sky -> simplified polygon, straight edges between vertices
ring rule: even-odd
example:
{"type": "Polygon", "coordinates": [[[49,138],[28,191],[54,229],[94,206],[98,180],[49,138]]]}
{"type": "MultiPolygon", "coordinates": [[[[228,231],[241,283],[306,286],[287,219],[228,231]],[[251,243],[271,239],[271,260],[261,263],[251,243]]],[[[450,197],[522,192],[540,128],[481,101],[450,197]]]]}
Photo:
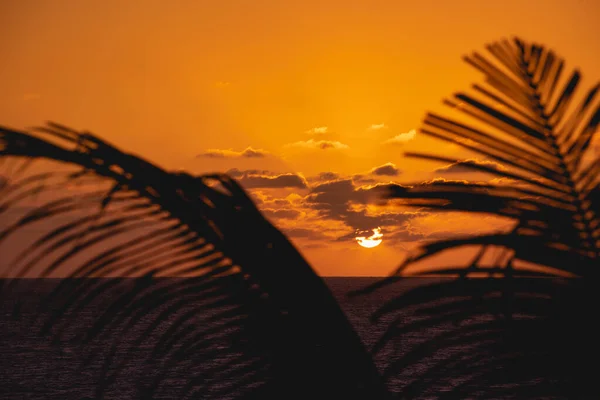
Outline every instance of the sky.
{"type": "Polygon", "coordinates": [[[407,251],[425,241],[458,233],[503,228],[507,223],[485,215],[474,218],[459,214],[436,214],[381,204],[376,185],[443,179],[489,178],[468,176],[457,166],[419,162],[403,157],[403,151],[431,152],[458,159],[472,157],[457,146],[429,139],[417,132],[426,111],[443,111],[442,100],[480,80],[482,76],[462,61],[462,57],[492,41],[515,36],[549,45],[567,60],[567,68],[580,67],[587,87],[600,80],[599,1],[519,0],[491,1],[317,0],[295,1],[261,0],[200,0],[158,1],[0,0],[0,125],[22,129],[52,120],[77,129],[91,131],[125,150],[141,156],[169,170],[185,170],[193,174],[227,172],[248,189],[265,216],[286,233],[321,275],[384,275],[392,271],[407,251]],[[370,237],[377,227],[383,236],[381,244],[371,249],[358,246],[356,236],[370,237]]]}

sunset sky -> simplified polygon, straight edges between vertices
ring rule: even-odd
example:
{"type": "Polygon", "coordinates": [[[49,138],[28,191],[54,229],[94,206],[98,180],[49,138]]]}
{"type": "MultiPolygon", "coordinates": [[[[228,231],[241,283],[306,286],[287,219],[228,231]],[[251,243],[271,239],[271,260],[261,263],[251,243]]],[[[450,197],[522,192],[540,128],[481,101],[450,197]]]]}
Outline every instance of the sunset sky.
{"type": "Polygon", "coordinates": [[[0,1],[0,125],[21,129],[51,121],[94,133],[169,170],[184,169],[191,173],[228,172],[250,190],[264,214],[287,234],[321,275],[385,275],[400,262],[404,251],[425,240],[455,233],[497,228],[503,224],[493,218],[435,214],[379,205],[373,185],[379,183],[424,181],[434,179],[491,179],[466,175],[459,167],[403,159],[403,151],[417,150],[459,158],[472,158],[454,145],[435,141],[417,133],[426,111],[443,111],[442,99],[481,80],[481,76],[460,58],[492,41],[515,35],[550,46],[567,60],[568,68],[580,67],[586,88],[600,79],[600,1],[519,0],[493,1],[318,0],[294,1],[263,0],[93,1],[92,0],[0,1]],[[356,243],[357,232],[379,228],[383,236],[381,245],[366,249],[356,243]]]}

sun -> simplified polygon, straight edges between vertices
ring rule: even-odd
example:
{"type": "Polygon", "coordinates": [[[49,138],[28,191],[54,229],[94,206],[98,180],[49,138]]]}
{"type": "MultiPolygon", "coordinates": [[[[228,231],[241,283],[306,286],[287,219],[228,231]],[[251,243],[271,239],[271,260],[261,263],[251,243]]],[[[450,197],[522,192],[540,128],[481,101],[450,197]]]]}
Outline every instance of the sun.
{"type": "MultiPolygon", "coordinates": [[[[373,234],[367,237],[365,236],[358,236],[355,238],[359,245],[366,248],[372,248],[377,246],[382,243],[383,234],[381,233],[381,229],[382,228],[378,227],[372,230],[373,234]]],[[[363,231],[359,233],[370,232],[368,231],[363,231]]]]}

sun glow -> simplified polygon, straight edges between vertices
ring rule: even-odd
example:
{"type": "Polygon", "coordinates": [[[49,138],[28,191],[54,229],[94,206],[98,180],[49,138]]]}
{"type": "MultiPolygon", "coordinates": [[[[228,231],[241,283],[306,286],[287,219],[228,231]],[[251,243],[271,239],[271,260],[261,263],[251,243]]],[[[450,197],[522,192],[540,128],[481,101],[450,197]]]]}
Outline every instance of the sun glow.
{"type": "Polygon", "coordinates": [[[358,236],[355,238],[358,244],[363,247],[368,248],[372,248],[377,246],[382,243],[383,234],[381,232],[381,228],[379,227],[372,230],[373,234],[369,237],[363,236],[358,236]]]}

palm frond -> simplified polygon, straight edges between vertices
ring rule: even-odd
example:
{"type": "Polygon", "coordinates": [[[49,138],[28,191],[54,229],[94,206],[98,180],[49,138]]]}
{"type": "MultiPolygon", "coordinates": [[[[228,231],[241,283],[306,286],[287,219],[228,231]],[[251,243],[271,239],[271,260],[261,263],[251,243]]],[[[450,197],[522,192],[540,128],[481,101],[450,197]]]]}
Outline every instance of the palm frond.
{"type": "Polygon", "coordinates": [[[390,383],[408,397],[472,397],[493,398],[592,397],[598,390],[584,360],[595,362],[598,352],[593,304],[597,304],[596,285],[600,263],[600,213],[599,190],[600,156],[589,148],[600,124],[599,84],[583,95],[579,105],[572,106],[582,77],[578,70],[563,79],[566,63],[551,50],[516,38],[512,41],[504,40],[486,46],[489,56],[475,53],[464,59],[485,75],[485,84],[475,84],[470,92],[456,93],[446,104],[462,114],[460,120],[430,113],[426,115],[420,134],[453,143],[501,167],[438,155],[407,153],[408,157],[448,164],[457,163],[467,170],[502,179],[479,182],[438,180],[390,187],[388,198],[402,201],[402,205],[439,213],[453,211],[494,215],[513,222],[507,231],[480,233],[426,243],[410,253],[392,276],[360,292],[370,292],[399,281],[405,276],[435,276],[416,289],[403,292],[380,308],[372,318],[388,325],[387,331],[373,349],[374,354],[395,352],[384,373],[390,383]],[[475,257],[460,264],[446,262],[441,266],[413,268],[447,252],[477,248],[475,257]],[[419,335],[424,336],[416,348],[407,345],[419,335]]]}
{"type": "MultiPolygon", "coordinates": [[[[512,259],[533,262],[546,247],[558,247],[585,256],[577,266],[559,259],[547,261],[544,265],[565,270],[578,268],[577,274],[585,274],[580,267],[597,263],[600,252],[600,236],[597,229],[600,222],[600,207],[593,195],[598,188],[600,156],[589,149],[600,122],[600,103],[596,100],[600,85],[595,85],[569,113],[568,108],[581,81],[581,75],[577,70],[567,79],[563,88],[559,89],[560,77],[564,70],[564,62],[552,50],[516,39],[512,43],[506,40],[488,45],[489,58],[477,53],[464,59],[485,74],[487,85],[474,84],[472,93],[458,93],[445,102],[475,122],[471,125],[434,114],[427,114],[420,134],[448,141],[506,167],[501,169],[475,163],[462,162],[461,166],[472,171],[484,172],[498,178],[506,178],[504,183],[480,185],[473,183],[454,185],[441,182],[434,184],[416,184],[392,189],[389,197],[407,199],[406,204],[418,207],[434,208],[439,210],[481,212],[509,218],[515,221],[514,236],[523,242],[529,238],[540,239],[529,242],[529,247],[517,251],[512,259]]],[[[408,157],[455,164],[461,160],[417,153],[407,153],[408,157]]],[[[589,268],[587,273],[596,274],[596,268],[589,268]]]]}
{"type": "MultiPolygon", "coordinates": [[[[0,127],[0,160],[13,164],[0,187],[0,217],[5,218],[0,236],[3,258],[11,278],[66,278],[45,284],[52,286],[39,309],[39,320],[32,326],[53,338],[61,347],[81,355],[82,367],[97,383],[95,398],[109,397],[124,390],[132,397],[161,397],[167,393],[178,398],[237,398],[245,396],[297,397],[336,396],[351,398],[383,398],[387,393],[369,355],[326,286],[287,239],[262,216],[246,193],[235,181],[224,175],[193,176],[183,173],[171,173],[136,156],[121,151],[97,137],[52,123],[28,133],[0,127]],[[37,165],[42,172],[30,171],[37,165]]],[[[24,281],[16,279],[6,281],[2,292],[8,299],[24,281]]],[[[32,307],[26,300],[19,303],[20,307],[32,307]]]]}

